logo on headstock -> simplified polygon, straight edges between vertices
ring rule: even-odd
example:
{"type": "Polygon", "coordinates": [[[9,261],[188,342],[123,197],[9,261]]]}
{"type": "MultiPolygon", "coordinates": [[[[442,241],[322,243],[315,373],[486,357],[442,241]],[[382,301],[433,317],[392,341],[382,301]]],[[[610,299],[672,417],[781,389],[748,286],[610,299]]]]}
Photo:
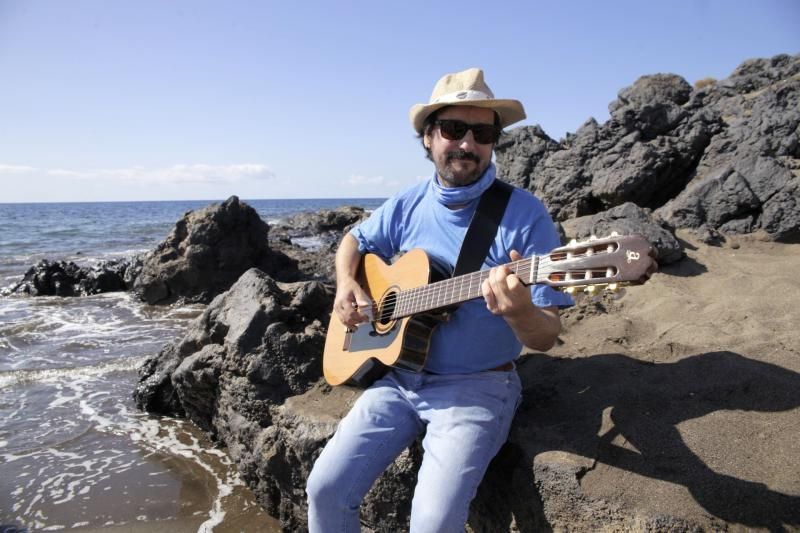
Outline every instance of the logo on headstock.
{"type": "Polygon", "coordinates": [[[638,261],[640,258],[640,253],[636,252],[632,250],[628,250],[626,251],[627,263],[630,263],[629,264],[633,261],[638,261]]]}

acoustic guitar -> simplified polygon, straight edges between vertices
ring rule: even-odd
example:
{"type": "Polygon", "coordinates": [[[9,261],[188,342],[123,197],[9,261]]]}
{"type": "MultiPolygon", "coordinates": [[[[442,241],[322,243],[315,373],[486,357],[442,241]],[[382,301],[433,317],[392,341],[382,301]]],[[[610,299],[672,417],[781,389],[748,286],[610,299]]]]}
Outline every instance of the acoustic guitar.
{"type": "MultiPolygon", "coordinates": [[[[334,311],[329,324],[323,356],[323,370],[326,381],[332,385],[347,384],[365,386],[385,372],[387,365],[418,372],[424,368],[430,338],[433,330],[456,304],[482,296],[481,284],[489,275],[489,269],[438,281],[431,281],[432,264],[424,250],[413,249],[390,265],[374,254],[366,254],[362,259],[359,271],[360,284],[373,300],[371,308],[359,310],[371,319],[354,329],[345,328],[334,311]]],[[[530,257],[506,264],[526,285],[542,284],[572,292],[579,288],[593,293],[601,287],[612,290],[623,284],[643,284],[657,268],[652,245],[640,235],[620,236],[613,235],[607,238],[594,239],[557,248],[545,255],[530,257]]]]}

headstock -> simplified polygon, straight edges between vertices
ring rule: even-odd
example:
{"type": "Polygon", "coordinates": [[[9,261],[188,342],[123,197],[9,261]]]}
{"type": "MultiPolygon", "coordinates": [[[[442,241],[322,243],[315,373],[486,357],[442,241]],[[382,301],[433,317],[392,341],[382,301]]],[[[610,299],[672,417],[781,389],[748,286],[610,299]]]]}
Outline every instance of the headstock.
{"type": "Polygon", "coordinates": [[[657,269],[654,249],[648,241],[640,235],[620,236],[613,233],[607,238],[591,238],[587,241],[579,242],[574,241],[565,246],[554,249],[546,256],[541,256],[536,282],[546,284],[556,288],[566,288],[569,293],[580,287],[585,287],[587,292],[595,292],[596,288],[604,286],[610,290],[614,290],[621,284],[643,284],[657,269]]]}

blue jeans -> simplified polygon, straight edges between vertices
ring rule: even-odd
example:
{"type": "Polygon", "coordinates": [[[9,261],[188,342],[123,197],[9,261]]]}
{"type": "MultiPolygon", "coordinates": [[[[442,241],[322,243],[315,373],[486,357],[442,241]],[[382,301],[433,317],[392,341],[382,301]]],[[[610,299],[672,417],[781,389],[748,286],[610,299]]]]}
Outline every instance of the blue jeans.
{"type": "Polygon", "coordinates": [[[424,431],[423,447],[424,452],[412,503],[410,530],[414,533],[456,531],[463,532],[472,499],[489,463],[506,440],[521,393],[521,385],[516,371],[489,371],[472,374],[440,375],[392,370],[362,394],[325,447],[315,464],[307,482],[309,532],[356,532],[360,531],[359,510],[362,499],[377,478],[394,459],[424,431]]]}

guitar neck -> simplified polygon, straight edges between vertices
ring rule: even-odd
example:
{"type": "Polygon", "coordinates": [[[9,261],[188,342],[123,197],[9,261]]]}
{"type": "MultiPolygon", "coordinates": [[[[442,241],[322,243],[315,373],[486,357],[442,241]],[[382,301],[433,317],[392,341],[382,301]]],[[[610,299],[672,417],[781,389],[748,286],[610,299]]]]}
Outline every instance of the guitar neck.
{"type": "MultiPolygon", "coordinates": [[[[542,283],[557,289],[602,286],[612,287],[622,283],[643,284],[657,268],[652,245],[640,235],[621,236],[613,235],[607,238],[590,240],[553,249],[549,253],[518,260],[505,265],[526,285],[542,283]]],[[[489,269],[468,274],[398,292],[381,309],[381,320],[396,319],[440,309],[482,296],[481,285],[490,275],[489,269]]]]}
{"type": "MultiPolygon", "coordinates": [[[[490,270],[483,270],[406,290],[402,291],[397,295],[397,299],[391,318],[396,319],[447,307],[482,296],[481,285],[489,276],[490,270]]],[[[537,279],[538,256],[516,261],[505,265],[526,284],[534,283],[537,279]]]]}

